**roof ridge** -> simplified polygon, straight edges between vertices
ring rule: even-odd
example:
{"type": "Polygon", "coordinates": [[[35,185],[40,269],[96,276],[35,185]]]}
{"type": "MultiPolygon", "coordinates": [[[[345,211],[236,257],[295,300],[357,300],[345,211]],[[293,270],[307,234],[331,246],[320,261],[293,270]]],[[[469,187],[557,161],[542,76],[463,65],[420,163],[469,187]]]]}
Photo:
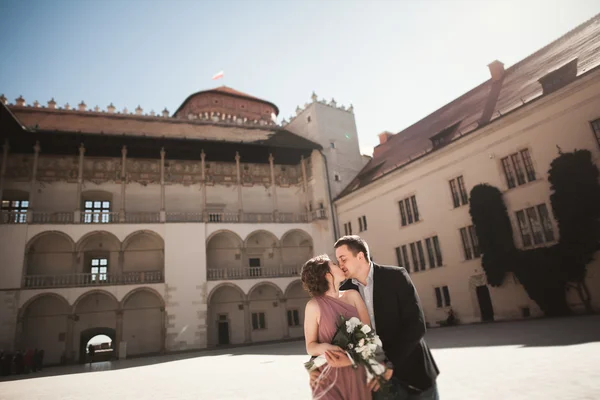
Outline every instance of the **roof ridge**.
{"type": "Polygon", "coordinates": [[[550,48],[568,39],[575,34],[586,28],[594,22],[594,20],[599,20],[596,22],[600,22],[600,13],[599,13],[582,23],[576,26],[569,31],[562,35],[557,38],[551,42],[522,59],[509,67],[505,69],[505,74],[510,71],[518,67],[523,64],[542,53],[546,51],[550,48]]]}

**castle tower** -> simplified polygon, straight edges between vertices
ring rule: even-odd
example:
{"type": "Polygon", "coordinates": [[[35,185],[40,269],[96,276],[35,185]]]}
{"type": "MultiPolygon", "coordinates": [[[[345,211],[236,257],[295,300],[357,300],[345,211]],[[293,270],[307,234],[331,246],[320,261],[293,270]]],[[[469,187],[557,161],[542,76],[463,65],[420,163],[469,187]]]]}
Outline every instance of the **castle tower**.
{"type": "Polygon", "coordinates": [[[352,181],[365,164],[367,160],[360,153],[358,137],[352,104],[348,109],[344,106],[338,106],[334,99],[329,102],[319,100],[313,91],[311,103],[305,104],[304,108],[297,107],[295,116],[284,126],[288,130],[320,144],[323,148],[323,153],[326,158],[332,199],[336,198],[339,193],[352,181]]]}

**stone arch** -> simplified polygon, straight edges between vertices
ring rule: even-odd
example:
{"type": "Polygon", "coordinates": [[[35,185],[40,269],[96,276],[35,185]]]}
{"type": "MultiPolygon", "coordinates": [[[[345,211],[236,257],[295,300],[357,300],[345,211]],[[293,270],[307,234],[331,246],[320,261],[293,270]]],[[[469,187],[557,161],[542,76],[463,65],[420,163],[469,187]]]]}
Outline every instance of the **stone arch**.
{"type": "Polygon", "coordinates": [[[282,259],[283,267],[292,275],[298,275],[303,264],[308,260],[314,256],[314,249],[312,237],[305,231],[299,229],[295,229],[286,232],[283,236],[281,242],[282,259]]]}
{"type": "Polygon", "coordinates": [[[289,284],[285,290],[287,322],[289,329],[289,333],[290,337],[301,337],[304,335],[303,328],[306,304],[310,299],[310,295],[303,289],[301,280],[295,280],[289,284]]]}
{"type": "Polygon", "coordinates": [[[206,242],[207,272],[207,278],[210,280],[221,279],[225,279],[232,274],[241,273],[242,267],[243,241],[236,233],[228,230],[220,230],[215,232],[208,237],[206,242]]]}
{"type": "Polygon", "coordinates": [[[163,238],[155,232],[150,230],[141,230],[132,233],[126,237],[122,244],[121,248],[122,252],[123,272],[160,271],[164,271],[164,249],[165,247],[163,238]]]}
{"type": "Polygon", "coordinates": [[[120,342],[119,332],[117,332],[117,324],[118,316],[121,312],[120,304],[114,295],[104,290],[93,290],[83,293],[73,304],[74,323],[72,348],[67,351],[71,351],[75,359],[84,360],[85,343],[92,329],[98,331],[103,330],[110,332],[114,330],[116,334],[114,342],[116,344],[120,342]]]}
{"type": "Polygon", "coordinates": [[[241,288],[234,284],[226,282],[218,285],[212,289],[207,298],[208,310],[207,316],[208,334],[208,345],[211,347],[219,345],[236,344],[244,343],[247,339],[246,334],[246,323],[248,308],[247,298],[241,288]]]}
{"type": "Polygon", "coordinates": [[[24,275],[47,275],[66,274],[73,273],[75,262],[74,258],[75,244],[71,237],[63,232],[57,231],[46,231],[36,235],[29,240],[25,248],[25,262],[24,275]]]}
{"type": "Polygon", "coordinates": [[[286,318],[287,313],[285,301],[283,301],[283,294],[281,289],[272,282],[263,281],[253,286],[248,293],[250,317],[251,338],[252,342],[258,342],[276,340],[288,336],[288,332],[286,318]]]}
{"type": "MultiPolygon", "coordinates": [[[[106,231],[92,231],[80,238],[76,245],[77,256],[76,263],[77,261],[76,271],[82,273],[92,273],[92,267],[98,267],[96,260],[106,260],[106,269],[107,273],[106,277],[108,281],[108,275],[117,274],[122,273],[121,243],[115,235],[106,231]]],[[[95,278],[101,281],[104,276],[95,278]]],[[[90,279],[95,277],[90,276],[90,279]]]]}
{"type": "Polygon", "coordinates": [[[300,278],[289,283],[285,290],[284,295],[285,299],[295,298],[299,298],[310,297],[310,296],[304,289],[302,285],[302,280],[301,282],[300,278]]]}
{"type": "Polygon", "coordinates": [[[19,311],[19,316],[22,323],[17,333],[17,346],[23,350],[34,349],[44,350],[44,364],[58,364],[66,354],[66,345],[69,317],[71,313],[71,308],[67,300],[63,297],[54,293],[43,293],[35,296],[26,302],[19,311]]]}
{"type": "Polygon", "coordinates": [[[268,281],[263,281],[258,283],[251,287],[251,288],[248,292],[247,298],[251,301],[252,301],[252,297],[257,290],[262,286],[265,286],[271,288],[276,294],[277,301],[278,300],[284,298],[283,293],[283,292],[280,287],[273,283],[268,281]]]}
{"type": "Polygon", "coordinates": [[[161,295],[153,289],[144,287],[131,290],[122,300],[121,305],[123,312],[123,329],[121,341],[127,342],[127,355],[156,354],[164,351],[166,331],[165,318],[165,302],[161,295]]]}
{"type": "Polygon", "coordinates": [[[245,262],[245,266],[250,267],[250,275],[258,277],[265,275],[277,276],[280,272],[281,262],[281,249],[279,239],[271,232],[264,230],[256,230],[249,234],[244,241],[245,262]]]}

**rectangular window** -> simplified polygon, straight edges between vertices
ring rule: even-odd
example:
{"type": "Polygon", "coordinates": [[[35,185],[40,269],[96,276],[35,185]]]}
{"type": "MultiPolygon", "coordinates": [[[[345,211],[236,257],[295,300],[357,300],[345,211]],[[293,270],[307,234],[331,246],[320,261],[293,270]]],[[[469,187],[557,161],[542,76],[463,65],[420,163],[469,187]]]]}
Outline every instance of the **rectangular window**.
{"type": "Polygon", "coordinates": [[[419,265],[417,255],[416,247],[415,243],[412,243],[408,246],[410,246],[411,254],[412,257],[413,269],[415,272],[419,271],[419,265]]]}
{"type": "Polygon", "coordinates": [[[298,310],[294,309],[292,310],[287,310],[287,314],[288,324],[289,327],[296,327],[300,326],[299,315],[299,314],[298,310]]]}
{"type": "Polygon", "coordinates": [[[399,206],[401,217],[401,222],[402,226],[406,226],[407,224],[406,211],[405,213],[404,202],[402,201],[399,202],[399,206]]]}
{"type": "Polygon", "coordinates": [[[107,282],[107,277],[108,259],[104,258],[93,258],[91,261],[90,271],[91,275],[91,282],[107,282]]]}
{"type": "Polygon", "coordinates": [[[410,197],[399,201],[399,206],[402,226],[409,225],[420,220],[420,216],[415,195],[410,197]]]}
{"type": "Polygon", "coordinates": [[[367,223],[366,216],[362,216],[358,218],[359,226],[359,232],[362,232],[367,230],[367,223]]]}
{"type": "Polygon", "coordinates": [[[414,217],[415,222],[418,222],[420,219],[419,212],[415,196],[411,196],[411,201],[414,217]]]}
{"type": "Polygon", "coordinates": [[[454,208],[458,208],[462,205],[468,204],[468,197],[467,195],[463,177],[461,176],[456,178],[449,181],[451,192],[454,208]]]}
{"type": "Polygon", "coordinates": [[[460,229],[460,233],[463,245],[463,248],[466,260],[471,260],[471,259],[480,257],[480,253],[479,246],[475,231],[474,226],[469,226],[460,229]]]}
{"type": "Polygon", "coordinates": [[[417,247],[421,270],[425,270],[426,268],[426,263],[423,249],[422,242],[420,241],[417,242],[417,247]]]}
{"type": "Polygon", "coordinates": [[[449,291],[447,286],[442,286],[444,287],[436,287],[435,289],[436,303],[437,308],[448,307],[452,306],[451,305],[450,296],[449,291]]]}
{"type": "Polygon", "coordinates": [[[397,265],[400,267],[402,267],[406,268],[406,267],[403,262],[401,251],[401,247],[396,247],[395,249],[397,261],[397,265]]]}
{"type": "Polygon", "coordinates": [[[84,201],[84,223],[107,223],[111,222],[110,205],[110,201],[84,201]]]}
{"type": "Polygon", "coordinates": [[[597,142],[600,147],[600,119],[597,119],[593,121],[592,120],[591,125],[592,129],[597,142]]]}
{"type": "Polygon", "coordinates": [[[404,245],[400,248],[402,249],[402,254],[404,262],[405,267],[408,272],[410,272],[410,266],[409,261],[408,250],[406,245],[404,245]]]}
{"type": "Polygon", "coordinates": [[[555,239],[553,228],[548,209],[546,204],[541,204],[534,207],[530,207],[524,210],[520,210],[516,212],[517,219],[523,243],[523,247],[529,247],[533,245],[540,245],[546,243],[553,242],[555,239]]]}
{"type": "Polygon", "coordinates": [[[443,262],[441,250],[439,241],[437,235],[432,238],[434,248],[437,265],[439,267],[443,265],[443,262]]]}
{"type": "Polygon", "coordinates": [[[22,224],[27,223],[27,212],[29,205],[29,200],[2,200],[1,208],[2,214],[2,223],[15,224],[22,224]]]}
{"type": "Polygon", "coordinates": [[[265,313],[261,312],[256,312],[258,313],[252,313],[252,324],[253,330],[261,330],[266,329],[265,313]]]}
{"type": "Polygon", "coordinates": [[[259,258],[249,258],[250,276],[254,277],[258,277],[262,275],[261,264],[261,259],[259,258]]]}
{"type": "Polygon", "coordinates": [[[431,238],[427,238],[426,241],[426,245],[427,249],[428,257],[430,268],[434,268],[436,264],[435,260],[433,247],[431,238]]]}
{"type": "Polygon", "coordinates": [[[345,235],[352,235],[352,229],[351,222],[349,222],[344,224],[344,229],[345,235]]]}
{"type": "Polygon", "coordinates": [[[525,149],[506,157],[501,160],[508,188],[513,188],[535,180],[536,179],[536,175],[530,153],[528,149],[525,149]]]}

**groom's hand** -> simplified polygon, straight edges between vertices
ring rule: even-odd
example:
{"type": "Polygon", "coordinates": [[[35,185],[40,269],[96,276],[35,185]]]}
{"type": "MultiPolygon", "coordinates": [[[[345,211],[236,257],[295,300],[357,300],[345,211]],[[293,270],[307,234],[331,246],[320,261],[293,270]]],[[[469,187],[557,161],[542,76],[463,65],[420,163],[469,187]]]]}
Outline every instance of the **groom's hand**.
{"type": "Polygon", "coordinates": [[[344,351],[334,351],[328,350],[324,353],[327,363],[332,367],[337,368],[351,366],[352,362],[344,351]]]}
{"type": "MultiPolygon", "coordinates": [[[[368,386],[371,391],[378,391],[380,388],[379,380],[375,377],[373,377],[373,379],[369,382],[369,386],[368,386]]],[[[383,377],[386,381],[390,380],[393,374],[393,370],[389,367],[384,374],[383,377]]]]}

